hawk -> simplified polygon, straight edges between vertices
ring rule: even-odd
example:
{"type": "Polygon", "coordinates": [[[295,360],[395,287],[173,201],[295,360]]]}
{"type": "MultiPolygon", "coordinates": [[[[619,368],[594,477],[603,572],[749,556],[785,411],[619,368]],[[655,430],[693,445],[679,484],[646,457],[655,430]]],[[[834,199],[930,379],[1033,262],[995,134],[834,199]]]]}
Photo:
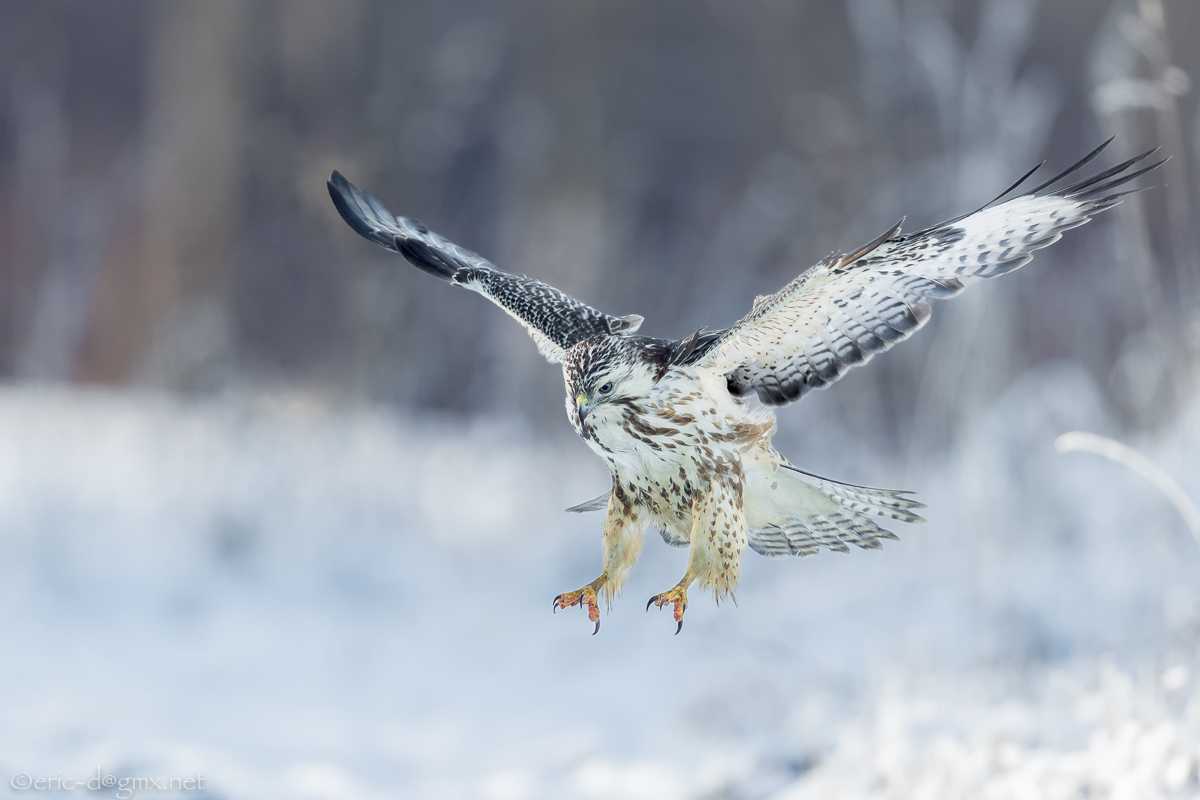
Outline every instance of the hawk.
{"type": "Polygon", "coordinates": [[[800,470],[771,447],[776,407],[796,401],[912,335],[931,317],[930,301],[956,296],[973,282],[1013,272],[1043,248],[1132,192],[1118,188],[1163,162],[1130,171],[1156,151],[1148,151],[1068,187],[1045,191],[1098,156],[1111,139],[1068,169],[1028,192],[1005,201],[1038,167],[980,210],[903,236],[898,225],[848,254],[829,256],[771,296],[757,298],[749,314],[727,329],[699,331],[678,341],[637,335],[641,316],[614,316],[592,308],[539,281],[507,272],[432,232],[417,220],[393,215],[377,198],[355,187],[335,170],[327,186],[343,220],[361,236],[400,254],[420,270],[485,296],[525,326],[547,360],[563,365],[567,415],[576,432],[607,463],[613,480],[610,491],[569,511],[605,510],[602,574],[586,586],[554,597],[553,610],[580,605],[599,631],[599,596],[612,603],[640,553],[645,529],[656,528],[669,545],[690,548],[685,574],[674,587],[651,598],[647,606],[671,606],[679,633],[693,582],[713,591],[718,601],[734,594],[744,548],[772,557],[813,555],[820,547],[848,553],[849,544],[873,550],[895,536],[872,517],[921,523],[911,492],[844,484],[800,470]]]}

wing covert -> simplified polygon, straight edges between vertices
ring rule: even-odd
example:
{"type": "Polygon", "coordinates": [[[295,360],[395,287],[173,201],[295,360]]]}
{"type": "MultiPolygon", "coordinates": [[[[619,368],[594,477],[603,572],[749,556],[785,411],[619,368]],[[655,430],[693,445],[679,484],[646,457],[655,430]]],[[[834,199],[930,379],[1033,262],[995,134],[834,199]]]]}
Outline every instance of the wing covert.
{"type": "Polygon", "coordinates": [[[335,206],[345,222],[361,236],[402,255],[416,267],[451,283],[480,293],[502,308],[526,327],[543,356],[553,363],[560,362],[565,351],[578,342],[597,334],[634,333],[642,323],[642,317],[635,315],[618,317],[607,314],[574,299],[543,282],[502,271],[483,258],[431,232],[418,220],[394,215],[374,196],[355,187],[335,170],[328,181],[329,192],[335,206]]]}
{"type": "Polygon", "coordinates": [[[1104,149],[1109,140],[1071,168],[1022,196],[995,204],[1031,175],[1032,171],[1001,197],[976,212],[905,236],[899,235],[899,225],[852,254],[828,257],[773,295],[757,299],[751,312],[710,345],[695,364],[725,373],[731,393],[741,396],[755,391],[764,402],[778,406],[798,399],[810,389],[827,387],[847,371],[905,339],[926,323],[932,313],[929,300],[953,297],[978,280],[1006,274],[1029,262],[1033,252],[1058,240],[1064,231],[1087,223],[1091,216],[1118,204],[1129,191],[1113,192],[1116,188],[1160,165],[1162,161],[1130,173],[1129,169],[1156,151],[1145,152],[1082,182],[1046,195],[1036,193],[1086,164],[1104,149]]]}

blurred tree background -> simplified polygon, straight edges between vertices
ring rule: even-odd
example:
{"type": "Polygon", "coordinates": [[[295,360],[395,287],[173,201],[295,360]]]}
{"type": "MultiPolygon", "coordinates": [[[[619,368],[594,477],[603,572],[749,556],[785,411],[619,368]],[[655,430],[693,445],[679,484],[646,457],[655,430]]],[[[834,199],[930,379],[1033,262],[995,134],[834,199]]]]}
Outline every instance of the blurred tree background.
{"type": "Polygon", "coordinates": [[[1,643],[0,775],[210,775],[213,796],[262,800],[634,798],[638,800],[959,797],[1200,797],[1200,558],[1178,512],[1138,475],[1095,456],[1055,454],[1057,436],[1078,429],[1128,442],[1200,499],[1200,267],[1198,263],[1200,3],[1194,0],[111,0],[0,0],[0,639],[1,643]],[[562,378],[507,315],[359,238],[337,216],[324,186],[331,169],[504,269],[538,277],[608,312],[644,314],[647,334],[676,337],[729,324],[823,256],[862,245],[905,217],[910,232],[980,207],[1044,158],[1046,178],[1118,135],[1090,172],[1160,144],[1171,161],[1138,184],[1157,185],[1039,254],[1023,271],[937,306],[927,331],[781,415],[777,446],[797,464],[834,479],[917,490],[930,521],[879,552],[773,562],[746,555],[738,606],[695,601],[682,635],[639,603],[678,579],[687,554],[652,542],[598,637],[579,615],[550,615],[551,597],[596,575],[600,519],[562,513],[607,486],[606,468],[576,438],[563,413],[562,378]]]}
{"type": "Polygon", "coordinates": [[[536,276],[612,313],[642,313],[648,334],[674,337],[734,322],[760,293],[771,292],[826,254],[862,244],[905,215],[911,230],[978,207],[1043,158],[1059,169],[1116,133],[1106,164],[1158,144],[1173,158],[1157,181],[1166,184],[1041,255],[1025,273],[940,307],[927,333],[830,390],[843,423],[913,456],[954,436],[955,424],[1036,363],[1063,356],[1079,361],[1097,378],[1131,427],[1151,426],[1168,416],[1196,364],[1199,279],[1196,235],[1197,106],[1188,76],[1200,74],[1200,6],[1191,0],[854,0],[823,2],[516,0],[507,3],[357,0],[47,2],[0,3],[0,373],[8,380],[151,386],[192,395],[285,386],[341,402],[381,402],[401,408],[525,416],[560,415],[560,379],[504,315],[360,240],[336,218],[323,183],[332,169],[505,269],[536,276]]]}

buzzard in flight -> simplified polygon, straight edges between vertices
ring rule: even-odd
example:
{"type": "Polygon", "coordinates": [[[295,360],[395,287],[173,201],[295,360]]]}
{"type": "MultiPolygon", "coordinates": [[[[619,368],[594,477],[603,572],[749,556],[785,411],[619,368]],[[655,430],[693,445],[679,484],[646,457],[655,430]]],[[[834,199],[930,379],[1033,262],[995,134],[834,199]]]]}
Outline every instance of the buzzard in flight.
{"type": "Polygon", "coordinates": [[[1162,163],[1130,171],[1155,151],[1144,153],[1063,189],[1041,192],[1097,157],[1108,141],[1066,171],[1020,196],[1004,201],[1032,172],[980,211],[904,236],[898,225],[856,251],[826,258],[771,296],[758,298],[749,314],[727,330],[701,331],[677,341],[636,335],[642,316],[609,316],[537,280],[501,271],[484,259],[433,233],[416,220],[391,214],[381,202],[334,172],[327,186],[341,216],[358,234],[402,255],[420,270],[486,296],[525,326],[548,361],[563,364],[569,418],[576,431],[610,467],[612,490],[572,511],[605,510],[603,571],[595,581],[554,598],[554,609],[581,605],[599,630],[598,596],[615,597],[640,553],[644,529],[655,527],[669,544],[689,547],[688,568],[676,586],[653,597],[647,605],[672,606],[679,633],[692,582],[713,590],[718,600],[734,592],[744,547],[772,557],[813,554],[819,549],[879,548],[881,539],[897,538],[871,517],[920,522],[911,493],[838,483],[797,469],[771,447],[775,407],[797,400],[811,389],[829,386],[851,367],[863,364],[920,328],[932,314],[929,300],[953,297],[976,280],[1004,275],[1027,263],[1035,252],[1131,193],[1118,188],[1162,163]]]}

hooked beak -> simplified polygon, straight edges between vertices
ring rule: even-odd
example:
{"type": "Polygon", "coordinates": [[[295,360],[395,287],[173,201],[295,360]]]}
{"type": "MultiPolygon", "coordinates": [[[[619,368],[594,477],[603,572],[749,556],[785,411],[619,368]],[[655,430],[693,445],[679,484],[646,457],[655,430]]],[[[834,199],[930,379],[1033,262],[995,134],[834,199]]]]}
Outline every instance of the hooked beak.
{"type": "Polygon", "coordinates": [[[582,426],[587,415],[593,407],[589,404],[588,404],[586,395],[582,393],[579,393],[576,398],[577,407],[580,425],[582,426]]]}

